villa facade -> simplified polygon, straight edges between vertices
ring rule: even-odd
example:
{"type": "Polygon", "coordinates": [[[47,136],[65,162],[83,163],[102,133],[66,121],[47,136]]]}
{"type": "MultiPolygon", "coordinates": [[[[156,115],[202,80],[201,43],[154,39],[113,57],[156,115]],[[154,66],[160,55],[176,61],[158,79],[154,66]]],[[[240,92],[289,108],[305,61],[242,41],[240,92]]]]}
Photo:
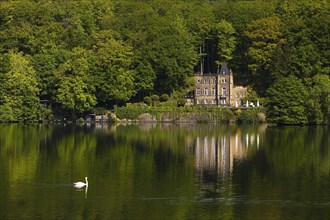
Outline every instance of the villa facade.
{"type": "Polygon", "coordinates": [[[208,73],[209,74],[201,73],[196,73],[194,77],[195,83],[195,90],[193,96],[188,99],[188,103],[203,106],[226,106],[239,107],[243,105],[242,99],[247,96],[247,88],[240,86],[234,86],[233,72],[228,68],[227,63],[223,63],[221,69],[216,74],[208,73]]]}

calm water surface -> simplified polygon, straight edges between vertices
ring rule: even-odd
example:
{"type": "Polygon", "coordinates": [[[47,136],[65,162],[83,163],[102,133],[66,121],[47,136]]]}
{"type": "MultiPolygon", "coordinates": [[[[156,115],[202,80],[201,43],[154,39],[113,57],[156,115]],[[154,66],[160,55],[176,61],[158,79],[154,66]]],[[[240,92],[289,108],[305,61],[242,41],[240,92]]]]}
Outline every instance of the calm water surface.
{"type": "Polygon", "coordinates": [[[0,125],[0,219],[330,219],[330,142],[329,127],[283,127],[204,125],[182,124],[178,125],[166,124],[161,125],[145,124],[143,125],[119,125],[115,126],[97,125],[74,126],[68,125],[0,125]],[[79,189],[74,188],[72,182],[83,181],[86,175],[89,180],[89,186],[79,189]]]}

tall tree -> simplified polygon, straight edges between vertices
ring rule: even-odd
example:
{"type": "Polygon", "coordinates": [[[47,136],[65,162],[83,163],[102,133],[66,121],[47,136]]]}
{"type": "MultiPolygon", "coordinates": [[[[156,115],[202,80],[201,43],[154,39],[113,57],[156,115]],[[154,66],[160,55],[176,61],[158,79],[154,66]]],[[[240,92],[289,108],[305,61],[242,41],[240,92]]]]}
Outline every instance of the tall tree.
{"type": "Polygon", "coordinates": [[[278,79],[267,91],[267,99],[268,101],[266,105],[267,111],[267,116],[269,119],[269,121],[281,124],[306,124],[308,121],[306,109],[308,97],[308,93],[306,88],[303,84],[301,80],[296,77],[292,75],[291,76],[283,78],[278,79]]]}
{"type": "Polygon", "coordinates": [[[187,29],[184,21],[181,17],[177,17],[170,25],[166,27],[159,33],[153,49],[154,53],[153,57],[154,57],[155,68],[157,73],[157,77],[155,85],[157,91],[161,93],[165,93],[169,94],[176,90],[180,90],[186,86],[187,77],[192,75],[194,66],[197,62],[197,57],[195,43],[195,39],[193,35],[189,33],[187,29]]]}
{"type": "Polygon", "coordinates": [[[40,108],[38,95],[39,91],[35,71],[30,63],[28,58],[21,53],[10,51],[8,55],[10,64],[9,71],[3,75],[2,80],[0,87],[0,104],[4,105],[9,110],[13,113],[12,120],[21,122],[34,121],[38,120],[39,109],[40,108]]]}
{"type": "Polygon", "coordinates": [[[89,69],[88,56],[88,51],[81,48],[74,48],[72,52],[71,58],[57,69],[56,76],[57,80],[55,101],[61,104],[63,108],[71,111],[72,115],[72,119],[75,119],[77,113],[82,113],[83,111],[91,109],[96,103],[96,98],[94,94],[95,89],[94,89],[91,78],[88,74],[89,69]]]}
{"type": "Polygon", "coordinates": [[[312,86],[310,90],[310,92],[308,102],[308,112],[309,122],[312,123],[320,124],[321,123],[325,124],[329,124],[330,120],[330,77],[327,75],[321,75],[321,74],[313,77],[312,86]]]}
{"type": "Polygon", "coordinates": [[[217,37],[218,41],[218,54],[220,63],[229,61],[229,60],[233,59],[233,51],[235,50],[236,44],[236,38],[235,36],[236,32],[232,25],[232,24],[225,20],[221,20],[218,24],[216,24],[217,37]]]}
{"type": "Polygon", "coordinates": [[[263,96],[266,89],[270,86],[274,79],[274,77],[271,72],[272,60],[275,50],[279,45],[285,41],[282,37],[281,26],[282,25],[281,21],[278,17],[274,16],[253,21],[248,25],[246,31],[243,33],[249,42],[249,46],[247,50],[247,55],[249,58],[249,64],[248,66],[251,74],[250,83],[259,91],[263,96]]]}
{"type": "Polygon", "coordinates": [[[283,34],[287,40],[288,52],[286,68],[288,72],[293,73],[299,78],[303,78],[306,80],[310,80],[317,74],[322,73],[329,74],[329,62],[330,54],[326,51],[329,51],[329,38],[327,37],[330,33],[329,25],[330,15],[329,11],[330,9],[330,5],[328,1],[320,0],[311,1],[309,0],[304,1],[292,0],[284,0],[279,2],[277,9],[278,16],[281,17],[284,24],[283,34]]]}
{"type": "Polygon", "coordinates": [[[136,92],[134,85],[134,72],[130,69],[132,64],[132,58],[133,54],[131,46],[121,40],[116,39],[107,33],[103,33],[103,35],[98,35],[98,42],[95,47],[94,68],[95,68],[91,74],[93,74],[94,80],[97,96],[100,102],[105,103],[114,102],[112,103],[121,102],[125,102],[129,100],[136,92]]]}

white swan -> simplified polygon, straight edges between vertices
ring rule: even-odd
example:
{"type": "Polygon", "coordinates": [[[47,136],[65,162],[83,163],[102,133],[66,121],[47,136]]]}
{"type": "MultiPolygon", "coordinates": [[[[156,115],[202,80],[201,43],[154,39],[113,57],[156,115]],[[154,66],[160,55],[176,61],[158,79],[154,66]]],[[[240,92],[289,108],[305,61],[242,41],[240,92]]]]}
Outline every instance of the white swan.
{"type": "Polygon", "coordinates": [[[81,188],[85,186],[88,187],[88,181],[87,177],[85,177],[85,181],[87,182],[83,183],[85,182],[74,182],[74,187],[79,188],[81,188]]]}

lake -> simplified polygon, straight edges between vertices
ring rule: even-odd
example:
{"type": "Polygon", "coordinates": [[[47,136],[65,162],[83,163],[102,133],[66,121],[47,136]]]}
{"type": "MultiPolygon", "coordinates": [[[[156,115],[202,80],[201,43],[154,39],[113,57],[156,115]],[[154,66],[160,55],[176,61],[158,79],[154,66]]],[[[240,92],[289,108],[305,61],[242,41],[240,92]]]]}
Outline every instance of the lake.
{"type": "Polygon", "coordinates": [[[330,138],[329,127],[317,126],[291,126],[285,127],[221,125],[213,124],[155,124],[125,125],[89,124],[77,126],[67,124],[49,125],[11,125],[0,125],[0,219],[330,219],[330,138]],[[88,175],[89,187],[75,188],[72,182],[83,181],[88,175]]]}

